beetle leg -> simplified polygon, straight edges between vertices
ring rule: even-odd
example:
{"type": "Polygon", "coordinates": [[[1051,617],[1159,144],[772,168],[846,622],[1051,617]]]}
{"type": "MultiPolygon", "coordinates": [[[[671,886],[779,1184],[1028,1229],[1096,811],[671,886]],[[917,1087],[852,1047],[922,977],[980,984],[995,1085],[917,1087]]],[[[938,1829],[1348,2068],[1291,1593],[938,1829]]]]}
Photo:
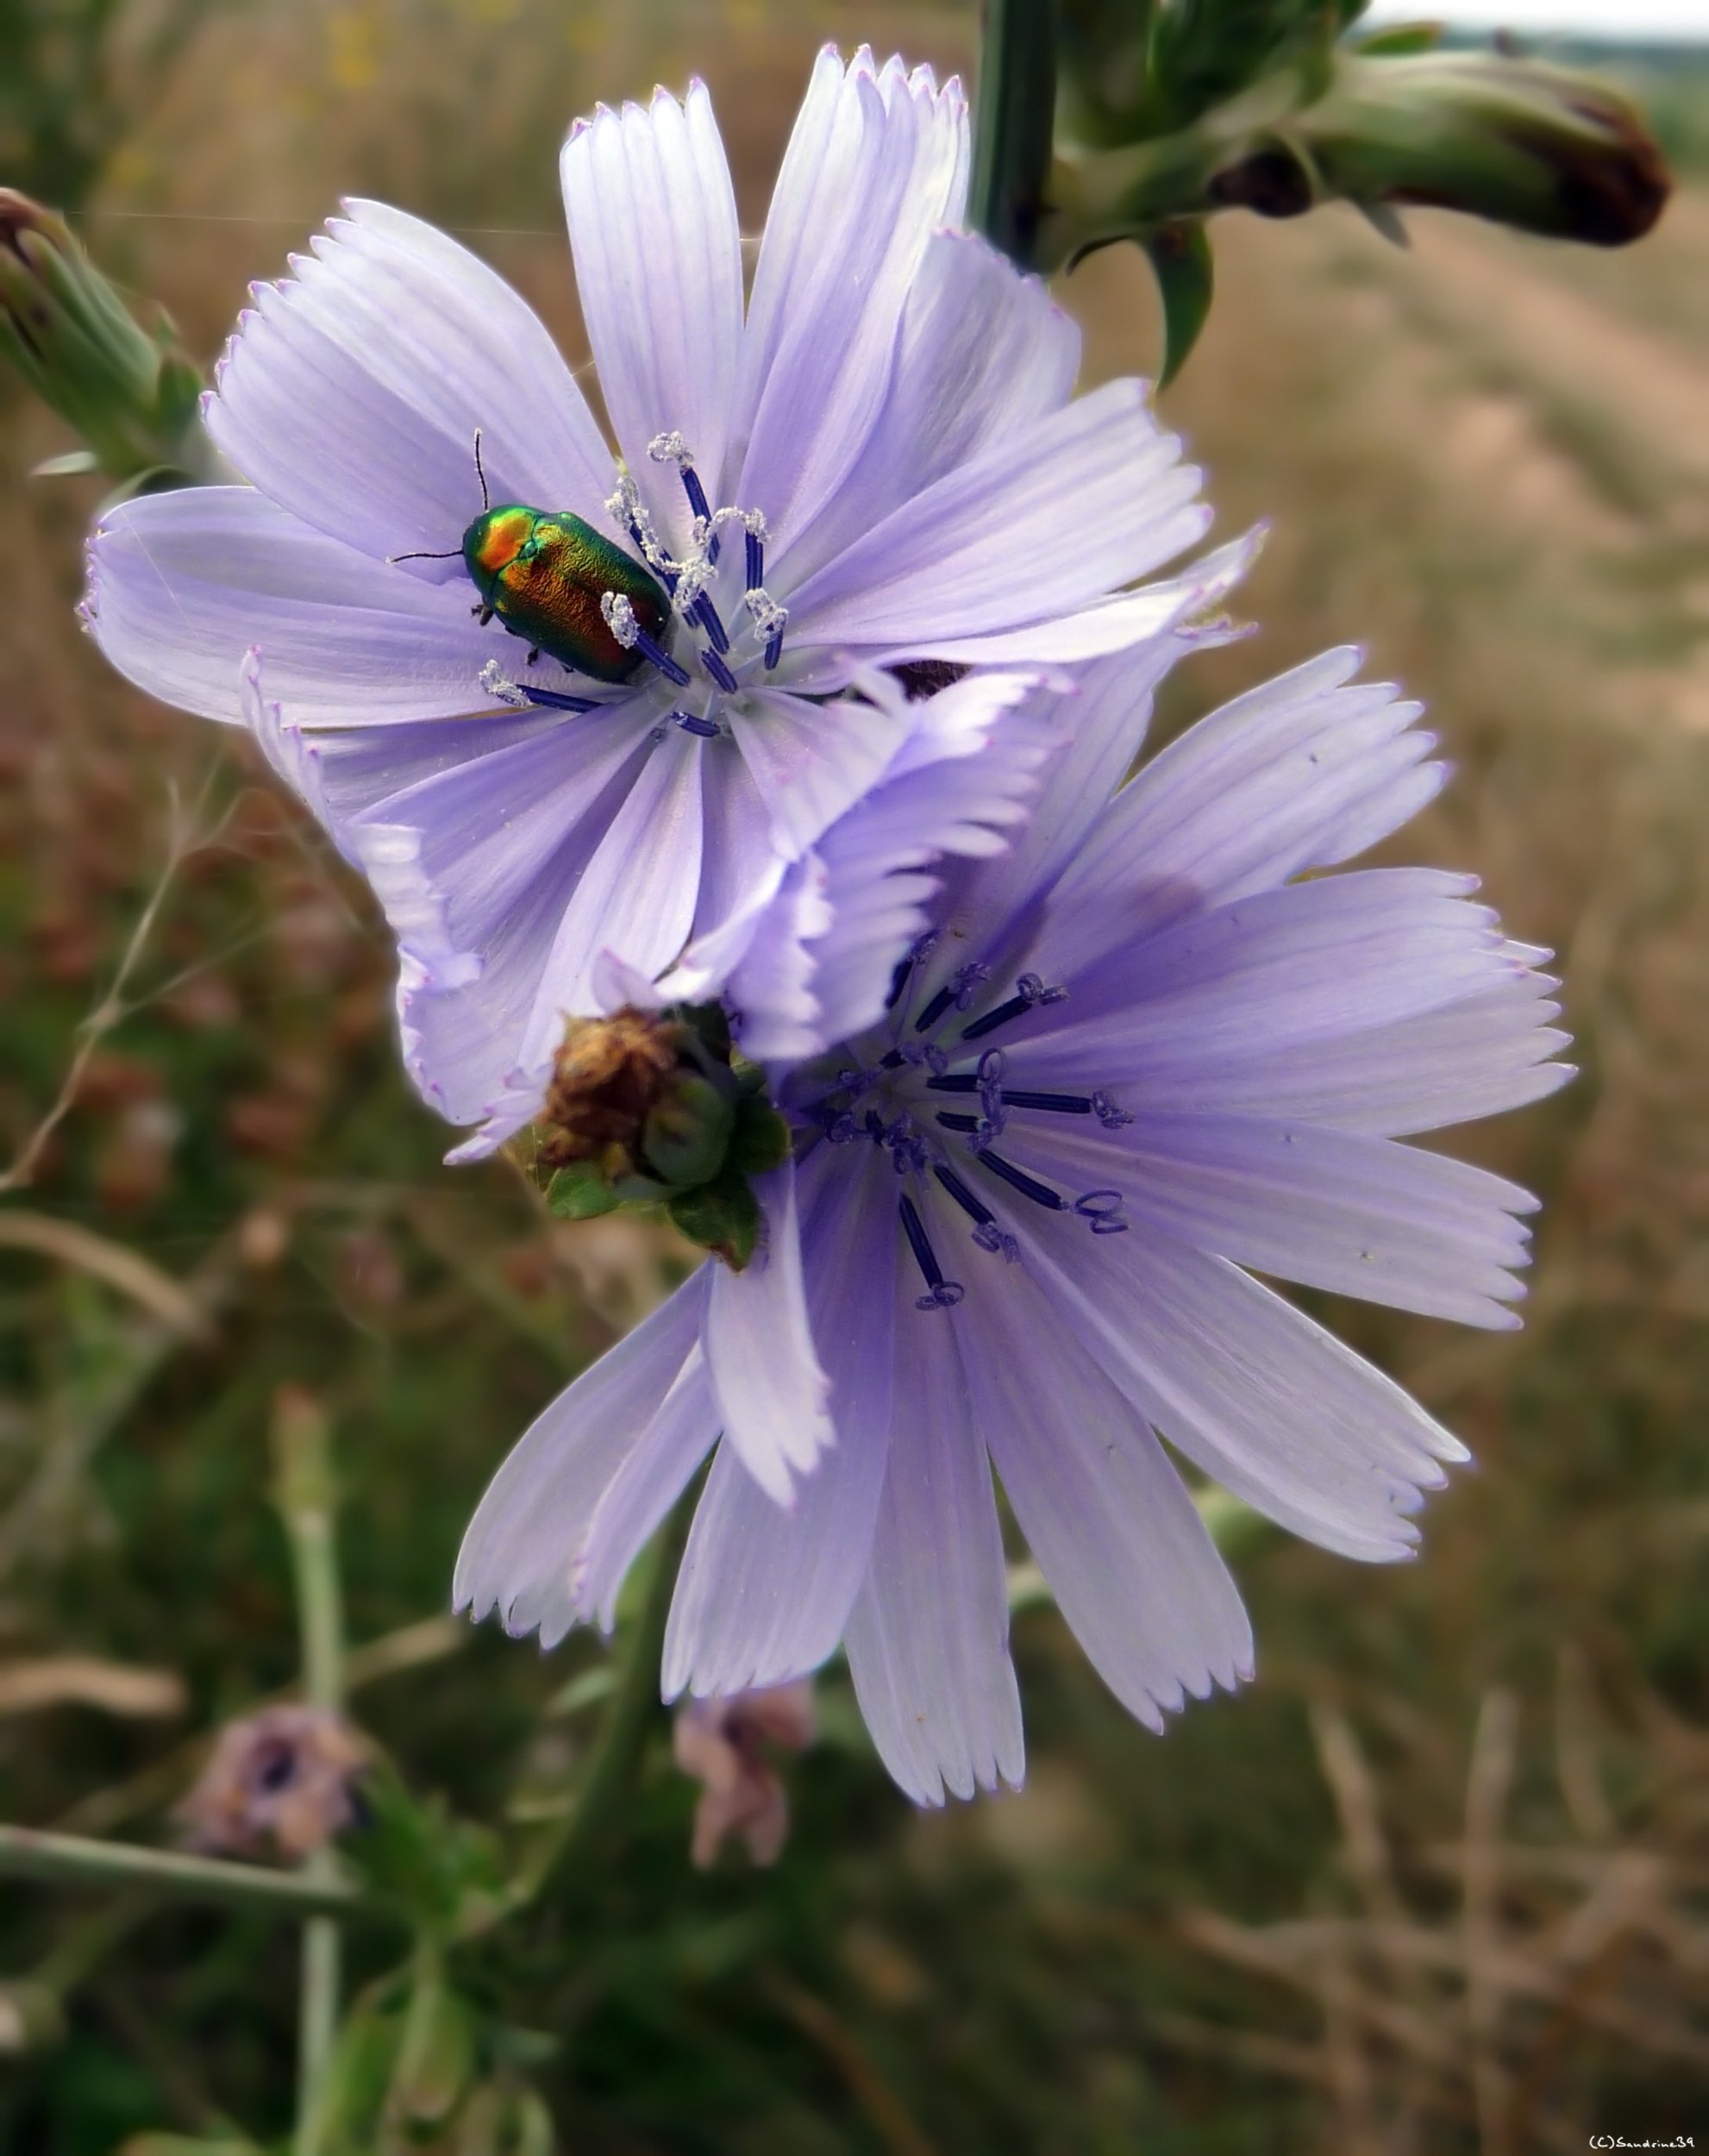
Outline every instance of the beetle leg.
{"type": "Polygon", "coordinates": [[[541,655],[540,647],[534,647],[528,652],[525,663],[531,666],[537,662],[541,655]]]}
{"type": "Polygon", "coordinates": [[[495,609],[489,603],[479,603],[471,609],[472,614],[477,617],[480,625],[485,626],[492,618],[495,609]]]}

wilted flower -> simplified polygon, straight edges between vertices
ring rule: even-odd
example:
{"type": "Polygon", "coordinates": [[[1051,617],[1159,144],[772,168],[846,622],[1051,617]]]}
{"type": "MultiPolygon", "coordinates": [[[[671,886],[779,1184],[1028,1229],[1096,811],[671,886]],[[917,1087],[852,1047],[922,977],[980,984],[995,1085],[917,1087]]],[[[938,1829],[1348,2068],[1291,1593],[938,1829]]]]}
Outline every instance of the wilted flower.
{"type": "Polygon", "coordinates": [[[291,716],[296,781],[323,805],[347,855],[370,874],[399,939],[405,1056],[418,1081],[454,1122],[504,1116],[510,1065],[494,1074],[476,1047],[502,1035],[529,1084],[558,1049],[566,1014],[590,1011],[592,968],[609,951],[648,977],[734,921],[894,761],[914,729],[905,699],[848,692],[875,668],[1037,665],[1127,648],[1202,602],[1201,580],[1128,590],[1204,532],[1199,481],[1131,379],[1073,398],[1080,341],[1040,285],[963,231],[967,126],[960,90],[861,53],[850,66],[822,53],[781,171],[747,308],[734,195],[704,89],[577,125],[561,167],[581,306],[621,455],[606,447],[573,375],[523,301],[451,239],[398,210],[358,202],[242,319],[205,409],[210,434],[251,483],[125,505],[95,536],[86,615],[101,648],[128,677],[172,703],[228,722],[243,718],[246,671],[291,716]]]}
{"type": "Polygon", "coordinates": [[[691,1854],[697,1868],[711,1867],[728,1835],[741,1836],[754,1865],[767,1866],[777,1861],[788,1832],[788,1803],[782,1780],[767,1754],[770,1745],[799,1751],[812,1742],[817,1729],[811,1683],[798,1681],[767,1689],[746,1691],[731,1698],[692,1698],[679,1709],[673,1727],[673,1752],[678,1766],[704,1785],[695,1810],[691,1854]]]}
{"type": "Polygon", "coordinates": [[[734,1371],[703,1347],[703,1312],[732,1301],[727,1269],[711,1263],[544,1413],[498,1474],[465,1539],[455,1599],[550,1643],[577,1620],[610,1618],[625,1568],[716,1445],[677,1582],[664,1653],[664,1692],[725,1696],[796,1678],[844,1645],[862,1709],[892,1774],[922,1802],[1020,1777],[1024,1755],[992,1466],[1071,1626],[1111,1689],[1146,1722],[1250,1672],[1251,1636],[1236,1589],[1159,1438],[1264,1514],[1327,1547],[1369,1562],[1405,1557],[1418,1538],[1410,1516],[1465,1450],[1398,1388],[1243,1269],[1485,1326],[1512,1326],[1532,1200],[1508,1181],[1396,1140],[1543,1096],[1565,1080],[1538,952],[1509,943],[1466,876],[1396,868],[1294,879],[1350,860],[1430,800],[1443,775],[1393,689],[1353,685],[1355,654],[1332,653],[1215,712],[1120,787],[1146,730],[1149,671],[1124,658],[1087,670],[1061,754],[1014,849],[951,867],[930,927],[895,971],[886,1015],[858,1037],[771,1075],[796,1134],[796,1159],[767,1193],[768,1254],[742,1279],[751,1355],[734,1371]],[[829,1383],[819,1459],[806,1474],[780,1376],[816,1350],[829,1383]],[[729,1397],[770,1390],[772,1413],[729,1422],[729,1397]]]}
{"type": "Polygon", "coordinates": [[[323,1846],[356,1822],[360,1814],[356,1787],[369,1759],[348,1724],[336,1714],[307,1706],[281,1705],[230,1723],[222,1730],[203,1771],[178,1811],[191,1846],[210,1853],[237,1856],[272,1852],[297,1860],[323,1846]]]}

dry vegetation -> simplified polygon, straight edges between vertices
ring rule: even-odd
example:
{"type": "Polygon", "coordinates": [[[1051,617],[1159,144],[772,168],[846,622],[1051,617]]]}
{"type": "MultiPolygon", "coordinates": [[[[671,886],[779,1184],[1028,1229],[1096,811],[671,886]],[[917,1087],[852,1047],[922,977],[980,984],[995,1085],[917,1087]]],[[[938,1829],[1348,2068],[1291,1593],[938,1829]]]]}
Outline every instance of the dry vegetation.
{"type": "MultiPolygon", "coordinates": [[[[1584,1075],[1566,1096],[1462,1141],[1547,1196],[1526,1332],[1491,1338],[1339,1305],[1334,1320],[1468,1438],[1481,1465],[1432,1507],[1420,1564],[1375,1576],[1259,1532],[1238,1555],[1261,1641],[1259,1686],[1191,1715],[1161,1745],[1125,1726],[1043,1610],[1018,1622],[1035,1761],[1025,1796],[914,1822],[875,1774],[833,1679],[823,1745],[795,1776],[801,1825],[779,1874],[693,1881],[681,1866],[689,1800],[660,1774],[642,1822],[657,1858],[618,1906],[629,1936],[539,1980],[567,2146],[586,2150],[1310,2151],[1371,2156],[1582,2148],[1592,2131],[1671,2137],[1709,2119],[1709,197],[1687,193],[1645,248],[1604,261],[1423,218],[1404,256],[1348,217],[1226,230],[1211,329],[1168,409],[1207,467],[1225,533],[1263,515],[1274,531],[1242,604],[1262,634],[1206,658],[1172,696],[1167,722],[1330,642],[1354,639],[1429,702],[1459,780],[1396,851],[1477,869],[1517,934],[1557,949],[1584,1075]]],[[[361,1712],[416,1777],[479,1811],[518,1755],[549,1790],[581,1733],[548,1705],[587,1657],[535,1658],[437,1620],[460,1516],[513,1429],[655,1287],[658,1252],[631,1237],[547,1226],[503,1177],[453,1177],[391,1067],[385,952],[360,894],[240,753],[111,682],[70,619],[86,498],[22,479],[59,442],[46,419],[6,407],[0,536],[11,599],[0,669],[0,1163],[22,1162],[0,1208],[0,1748],[9,1817],[158,1833],[211,1725],[291,1675],[289,1589],[264,1495],[267,1401],[281,1381],[315,1387],[343,1432],[352,1626],[370,1659],[361,1712]]],[[[523,0],[379,0],[378,5],[216,10],[110,160],[91,235],[211,350],[251,277],[272,273],[336,191],[375,191],[462,227],[579,346],[553,200],[552,149],[567,110],[699,67],[721,98],[754,225],[809,52],[826,32],[965,58],[967,16],[840,5],[556,10],[523,0]]],[[[205,1918],[157,1916],[128,1944],[90,1940],[99,1911],[20,1891],[5,1917],[7,1970],[78,1967],[63,2041],[22,2063],[0,2101],[0,2148],[102,2156],[136,2125],[281,2122],[289,2101],[290,1970],[272,1934],[205,1918]]],[[[1067,288],[1099,374],[1148,363],[1155,335],[1142,265],[1108,254],[1067,288]]]]}

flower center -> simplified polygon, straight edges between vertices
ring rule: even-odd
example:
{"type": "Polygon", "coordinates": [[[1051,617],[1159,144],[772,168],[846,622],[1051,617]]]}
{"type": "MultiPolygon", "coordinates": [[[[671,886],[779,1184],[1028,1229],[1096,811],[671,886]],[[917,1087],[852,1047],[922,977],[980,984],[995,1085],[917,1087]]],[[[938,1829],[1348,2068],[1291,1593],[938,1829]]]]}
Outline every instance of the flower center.
{"type": "MultiPolygon", "coordinates": [[[[706,740],[721,735],[721,702],[778,668],[789,615],[764,586],[766,518],[759,510],[710,504],[690,449],[679,432],[660,434],[648,446],[649,459],[677,468],[692,519],[688,546],[679,556],[667,551],[632,477],[624,471],[606,507],[671,599],[672,627],[649,633],[627,595],[612,590],[601,595],[600,613],[618,645],[638,655],[674,693],[667,718],[685,731],[706,740]],[[739,528],[743,543],[739,554],[724,547],[724,536],[739,528]]],[[[614,699],[576,695],[508,678],[491,661],[480,677],[487,693],[517,708],[541,706],[580,712],[598,711],[614,699]]]]}
{"type": "Polygon", "coordinates": [[[923,1312],[955,1307],[967,1294],[962,1282],[947,1275],[937,1250],[970,1219],[970,1240],[984,1254],[1022,1263],[1030,1208],[1075,1215],[1098,1237],[1127,1232],[1122,1190],[1113,1183],[1074,1194],[1019,1165],[1010,1151],[1025,1150],[1025,1131],[1032,1118],[1085,1118],[1099,1136],[1114,1133],[1134,1120],[1105,1091],[1053,1090],[1010,1085],[1004,1049],[980,1044],[1032,1012],[1063,1001],[1069,991],[1029,972],[1017,976],[1011,993],[970,1020],[967,1014],[989,989],[990,968],[969,962],[914,1009],[917,982],[937,941],[930,935],[898,965],[892,987],[887,1026],[856,1044],[855,1060],[836,1069],[833,1083],[795,1111],[798,1120],[833,1145],[873,1144],[886,1153],[903,1187],[898,1200],[898,1223],[925,1287],[915,1307],[923,1312]]]}

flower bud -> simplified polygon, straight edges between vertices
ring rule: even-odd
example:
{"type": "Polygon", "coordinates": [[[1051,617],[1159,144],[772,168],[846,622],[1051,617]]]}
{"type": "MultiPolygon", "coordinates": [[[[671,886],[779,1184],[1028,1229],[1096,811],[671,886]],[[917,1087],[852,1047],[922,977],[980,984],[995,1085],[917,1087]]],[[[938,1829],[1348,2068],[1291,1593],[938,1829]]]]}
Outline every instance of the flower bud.
{"type": "Polygon", "coordinates": [[[1630,243],[1652,229],[1670,192],[1670,179],[1659,150],[1632,107],[1596,78],[1531,60],[1499,53],[1432,53],[1396,57],[1366,57],[1355,53],[1341,57],[1329,92],[1299,116],[1296,137],[1323,194],[1343,196],[1361,204],[1422,204],[1456,210],[1538,235],[1609,248],[1630,243]]]}
{"type": "Polygon", "coordinates": [[[157,309],[148,329],[139,323],[62,218],[14,191],[0,189],[0,348],[32,388],[82,437],[85,449],[43,468],[49,471],[100,470],[128,492],[191,481],[212,471],[214,456],[199,419],[200,373],[179,346],[171,319],[157,309]]]}
{"type": "Polygon", "coordinates": [[[545,1198],[554,1215],[572,1219],[594,1218],[623,1205],[663,1206],[681,1232],[741,1269],[752,1254],[760,1219],[749,1179],[780,1163],[787,1149],[787,1128],[764,1097],[762,1073],[752,1066],[733,1064],[728,1025],[718,1005],[704,1005],[659,1012],[626,1007],[605,1018],[572,1020],[559,1051],[538,1125],[537,1169],[552,1171],[545,1198]]]}

